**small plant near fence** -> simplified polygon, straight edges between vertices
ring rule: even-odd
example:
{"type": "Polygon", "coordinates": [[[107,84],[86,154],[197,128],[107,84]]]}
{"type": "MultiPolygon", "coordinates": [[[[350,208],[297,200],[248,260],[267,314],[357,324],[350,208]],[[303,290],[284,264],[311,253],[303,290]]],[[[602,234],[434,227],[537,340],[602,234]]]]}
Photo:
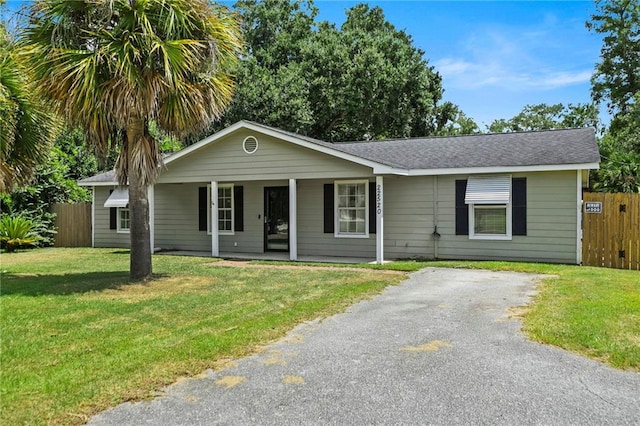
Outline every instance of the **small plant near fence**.
{"type": "Polygon", "coordinates": [[[37,245],[42,239],[38,232],[38,227],[35,222],[19,214],[14,216],[4,215],[0,220],[0,247],[4,249],[8,252],[13,252],[20,248],[33,247],[37,245]]]}

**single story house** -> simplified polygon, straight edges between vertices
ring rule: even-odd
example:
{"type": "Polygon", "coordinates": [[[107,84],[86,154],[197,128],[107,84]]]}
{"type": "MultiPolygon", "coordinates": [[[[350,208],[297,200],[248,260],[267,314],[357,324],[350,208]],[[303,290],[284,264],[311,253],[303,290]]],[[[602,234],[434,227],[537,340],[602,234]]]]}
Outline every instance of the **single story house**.
{"type": "MultiPolygon", "coordinates": [[[[597,168],[600,160],[594,129],[589,128],[546,131],[340,143],[331,143],[247,121],[241,121],[166,158],[158,182],[148,189],[152,248],[159,249],[208,252],[214,257],[237,254],[262,255],[271,251],[286,252],[292,261],[302,256],[346,256],[382,260],[403,258],[474,259],[581,263],[581,217],[582,191],[588,182],[588,170],[597,168]]],[[[127,188],[118,188],[113,171],[84,179],[78,183],[93,189],[93,247],[129,247],[129,216],[127,188]]]]}

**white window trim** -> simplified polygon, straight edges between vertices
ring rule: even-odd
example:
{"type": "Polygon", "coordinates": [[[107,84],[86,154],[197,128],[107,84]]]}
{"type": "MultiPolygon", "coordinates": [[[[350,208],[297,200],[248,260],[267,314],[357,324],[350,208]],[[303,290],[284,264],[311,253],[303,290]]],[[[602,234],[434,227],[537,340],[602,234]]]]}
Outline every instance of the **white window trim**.
{"type": "MultiPolygon", "coordinates": [[[[512,198],[513,194],[512,181],[512,175],[507,175],[485,176],[479,175],[475,175],[475,177],[483,179],[498,178],[503,178],[508,179],[509,185],[508,200],[502,201],[502,196],[497,199],[493,199],[485,197],[481,197],[476,201],[472,202],[468,202],[469,212],[468,219],[469,235],[469,239],[478,240],[512,240],[512,198]],[[475,209],[477,205],[479,208],[504,207],[506,212],[506,234],[475,234],[475,209]]],[[[467,179],[467,186],[469,183],[469,179],[474,176],[469,176],[467,179]]]]}
{"type": "Polygon", "coordinates": [[[369,187],[369,180],[366,179],[362,180],[348,180],[334,181],[334,238],[369,238],[369,204],[370,200],[369,187]],[[365,233],[341,233],[339,225],[340,224],[338,210],[339,212],[339,186],[344,184],[364,184],[365,190],[365,233]]]}
{"type": "Polygon", "coordinates": [[[117,216],[116,214],[117,220],[116,219],[117,225],[117,233],[126,233],[126,234],[130,233],[130,227],[128,228],[122,228],[121,225],[121,212],[126,209],[129,213],[129,227],[131,223],[131,214],[130,207],[128,206],[126,207],[117,207],[117,216]]]}
{"type": "Polygon", "coordinates": [[[469,204],[469,239],[484,240],[512,240],[512,203],[510,202],[506,204],[469,204]],[[475,234],[475,210],[476,206],[481,208],[498,207],[504,207],[506,211],[506,234],[475,234]]]}
{"type": "MultiPolygon", "coordinates": [[[[234,184],[218,184],[218,190],[222,188],[231,188],[231,231],[223,230],[218,230],[218,235],[235,235],[235,210],[234,189],[234,184]]],[[[207,204],[209,207],[207,210],[207,234],[210,235],[212,234],[211,227],[211,184],[207,184],[207,204]]],[[[215,205],[220,206],[219,199],[215,205]]]]}

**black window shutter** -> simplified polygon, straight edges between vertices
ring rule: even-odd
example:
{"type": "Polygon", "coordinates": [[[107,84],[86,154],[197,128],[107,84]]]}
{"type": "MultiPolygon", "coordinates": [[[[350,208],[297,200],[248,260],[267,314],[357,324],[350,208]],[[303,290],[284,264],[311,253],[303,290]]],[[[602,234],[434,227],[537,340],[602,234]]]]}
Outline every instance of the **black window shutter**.
{"type": "Polygon", "coordinates": [[[208,225],[207,223],[208,219],[207,220],[208,205],[207,201],[208,195],[207,193],[209,188],[205,187],[198,187],[198,225],[200,231],[207,231],[208,225]]]}
{"type": "Polygon", "coordinates": [[[376,182],[370,182],[369,185],[369,234],[375,234],[377,225],[376,208],[376,204],[377,200],[376,195],[376,182]]]}
{"type": "Polygon", "coordinates": [[[512,178],[512,235],[527,235],[527,201],[526,178],[512,178]]]}
{"type": "Polygon", "coordinates": [[[244,231],[244,227],[243,200],[243,186],[234,186],[234,231],[244,231]]]}
{"type": "MultiPolygon", "coordinates": [[[[111,208],[110,209],[110,230],[114,230],[117,229],[117,208],[113,207],[111,208]]],[[[110,196],[113,192],[113,190],[110,190],[110,196]]]]}
{"type": "Polygon", "coordinates": [[[324,233],[334,233],[334,184],[332,183],[330,184],[324,184],[324,233]]]}
{"type": "Polygon", "coordinates": [[[469,222],[469,210],[468,206],[465,202],[465,196],[466,192],[467,180],[455,180],[455,199],[456,203],[455,208],[456,235],[469,235],[469,230],[468,226],[469,222]]]}

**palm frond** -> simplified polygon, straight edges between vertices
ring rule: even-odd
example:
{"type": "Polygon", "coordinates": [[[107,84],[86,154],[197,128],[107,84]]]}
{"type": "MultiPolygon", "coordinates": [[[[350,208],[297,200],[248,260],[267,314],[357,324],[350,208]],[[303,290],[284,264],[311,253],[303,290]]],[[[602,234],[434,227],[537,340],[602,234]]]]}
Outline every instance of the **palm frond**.
{"type": "Polygon", "coordinates": [[[7,42],[4,36],[0,48],[0,192],[6,192],[17,186],[27,184],[32,177],[35,167],[46,160],[51,146],[59,128],[59,123],[49,110],[48,106],[43,102],[33,83],[28,69],[23,66],[21,52],[16,46],[7,42]]]}
{"type": "MultiPolygon", "coordinates": [[[[132,120],[155,120],[164,130],[174,134],[185,134],[205,127],[220,116],[231,100],[234,84],[230,72],[242,47],[238,18],[223,7],[214,7],[205,0],[79,0],[75,1],[49,0],[33,5],[30,23],[23,34],[34,72],[41,87],[47,92],[57,108],[71,124],[79,124],[84,128],[98,151],[105,151],[108,144],[118,143],[132,120]]],[[[131,168],[145,168],[143,174],[153,183],[160,161],[156,144],[145,131],[132,146],[122,142],[121,149],[130,151],[120,155],[117,168],[118,179],[124,183],[131,168]]]]}

